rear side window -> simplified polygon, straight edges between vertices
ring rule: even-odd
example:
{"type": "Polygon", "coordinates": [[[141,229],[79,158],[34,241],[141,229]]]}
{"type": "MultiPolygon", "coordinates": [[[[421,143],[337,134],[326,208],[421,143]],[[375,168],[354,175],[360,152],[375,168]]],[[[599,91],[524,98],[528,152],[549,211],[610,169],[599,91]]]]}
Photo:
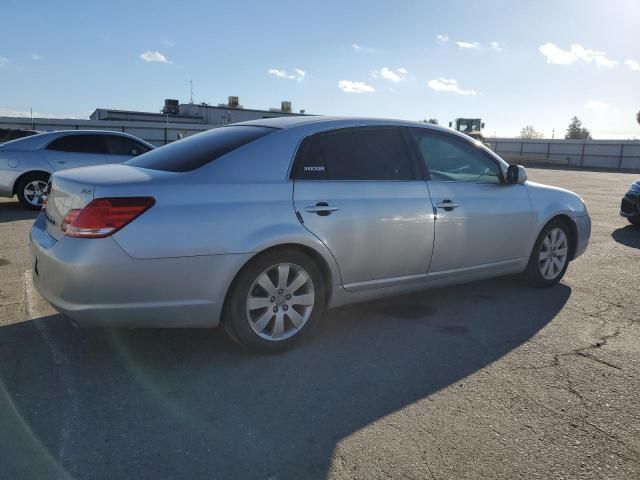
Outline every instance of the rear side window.
{"type": "Polygon", "coordinates": [[[145,154],[125,162],[126,165],[157,170],[183,172],[195,170],[238,148],[277,130],[272,128],[255,126],[230,126],[212,129],[175,142],[151,151],[145,154]]]}
{"type": "Polygon", "coordinates": [[[106,137],[108,153],[112,155],[117,155],[136,156],[148,152],[150,149],[142,144],[126,137],[112,135],[106,136],[106,137]]]}
{"type": "Polygon", "coordinates": [[[77,153],[100,154],[107,154],[107,150],[104,135],[67,135],[59,138],[50,143],[46,148],[48,150],[77,153]]]}
{"type": "Polygon", "coordinates": [[[416,167],[400,129],[395,127],[359,127],[335,130],[314,135],[304,140],[299,150],[293,177],[302,180],[411,180],[417,179],[416,167]]]}

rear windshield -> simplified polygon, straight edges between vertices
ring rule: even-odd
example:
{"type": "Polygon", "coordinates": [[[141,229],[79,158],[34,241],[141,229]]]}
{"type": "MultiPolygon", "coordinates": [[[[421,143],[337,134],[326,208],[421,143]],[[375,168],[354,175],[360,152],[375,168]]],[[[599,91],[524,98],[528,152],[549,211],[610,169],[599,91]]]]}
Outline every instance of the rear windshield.
{"type": "Polygon", "coordinates": [[[150,169],[177,172],[192,171],[213,161],[225,154],[277,130],[276,129],[256,126],[229,126],[209,130],[159,148],[129,160],[125,164],[132,166],[150,169]]]}

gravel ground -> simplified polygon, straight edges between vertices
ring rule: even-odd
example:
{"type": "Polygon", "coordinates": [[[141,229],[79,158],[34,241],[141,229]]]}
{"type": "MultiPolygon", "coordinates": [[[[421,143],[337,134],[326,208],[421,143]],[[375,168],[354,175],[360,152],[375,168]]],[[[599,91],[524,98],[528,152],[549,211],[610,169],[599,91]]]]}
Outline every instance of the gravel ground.
{"type": "Polygon", "coordinates": [[[25,240],[34,215],[20,209],[14,200],[0,201],[0,441],[3,478],[143,479],[178,478],[338,479],[427,478],[541,478],[640,478],[640,298],[640,232],[618,216],[619,199],[636,176],[631,174],[529,169],[530,179],[575,190],[585,199],[593,219],[592,242],[584,255],[571,264],[563,282],[550,290],[531,290],[510,277],[348,307],[329,312],[314,336],[286,354],[271,356],[248,355],[227,340],[221,331],[177,330],[78,330],[48,307],[31,288],[24,273],[31,267],[25,240]]]}

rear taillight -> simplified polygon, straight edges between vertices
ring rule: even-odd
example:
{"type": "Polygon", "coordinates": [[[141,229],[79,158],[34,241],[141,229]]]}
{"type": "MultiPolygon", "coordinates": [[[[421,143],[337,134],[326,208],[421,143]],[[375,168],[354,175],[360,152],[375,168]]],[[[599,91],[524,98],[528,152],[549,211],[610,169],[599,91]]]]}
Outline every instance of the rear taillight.
{"type": "Polygon", "coordinates": [[[86,238],[101,238],[111,235],[132,221],[155,204],[155,199],[151,197],[120,197],[116,198],[103,198],[95,199],[81,209],[73,209],[68,212],[61,225],[62,232],[68,236],[86,238]]]}

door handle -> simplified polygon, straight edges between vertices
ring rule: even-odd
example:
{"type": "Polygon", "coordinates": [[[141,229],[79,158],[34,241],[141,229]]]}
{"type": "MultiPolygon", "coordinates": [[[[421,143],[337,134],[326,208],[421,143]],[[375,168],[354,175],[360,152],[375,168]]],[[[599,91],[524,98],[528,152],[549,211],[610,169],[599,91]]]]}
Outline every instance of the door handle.
{"type": "Polygon", "coordinates": [[[335,211],[339,210],[339,208],[335,206],[332,206],[325,202],[319,202],[314,205],[312,205],[305,207],[305,211],[311,213],[315,213],[321,216],[326,216],[330,214],[335,211]]]}
{"type": "Polygon", "coordinates": [[[444,209],[446,211],[451,211],[456,208],[459,207],[459,204],[453,203],[450,199],[446,199],[441,202],[437,203],[436,202],[436,207],[444,209]]]}

